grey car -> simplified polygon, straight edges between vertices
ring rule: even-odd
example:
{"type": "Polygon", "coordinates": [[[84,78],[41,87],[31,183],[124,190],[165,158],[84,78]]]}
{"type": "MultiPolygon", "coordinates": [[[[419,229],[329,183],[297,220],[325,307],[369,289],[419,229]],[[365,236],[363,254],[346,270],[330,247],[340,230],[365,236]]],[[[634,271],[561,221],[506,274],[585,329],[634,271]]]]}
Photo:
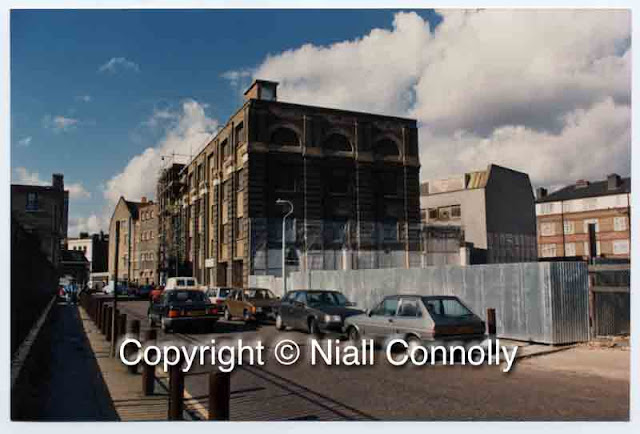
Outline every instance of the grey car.
{"type": "Polygon", "coordinates": [[[483,321],[466,307],[456,296],[395,295],[385,297],[378,306],[364,314],[350,317],[345,320],[344,330],[351,341],[357,341],[361,339],[372,339],[379,344],[384,344],[391,338],[399,337],[405,339],[409,343],[419,343],[449,341],[480,341],[484,339],[485,325],[483,321]]]}

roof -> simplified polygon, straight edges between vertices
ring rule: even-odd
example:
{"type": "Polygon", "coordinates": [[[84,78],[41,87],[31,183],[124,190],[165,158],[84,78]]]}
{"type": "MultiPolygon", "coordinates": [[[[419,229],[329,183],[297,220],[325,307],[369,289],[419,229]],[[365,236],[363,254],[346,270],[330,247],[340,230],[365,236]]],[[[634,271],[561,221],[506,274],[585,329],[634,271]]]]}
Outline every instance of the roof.
{"type": "Polygon", "coordinates": [[[591,182],[587,185],[582,187],[578,187],[574,184],[565,187],[535,201],[538,203],[551,202],[602,196],[629,193],[631,192],[631,181],[630,176],[626,178],[622,178],[619,187],[614,189],[608,189],[608,182],[607,180],[591,182]]]}
{"type": "Polygon", "coordinates": [[[135,202],[124,200],[125,203],[128,208],[130,213],[131,213],[132,217],[137,218],[139,209],[142,204],[141,202],[135,202]]]}
{"type": "Polygon", "coordinates": [[[84,262],[89,263],[85,256],[83,252],[79,250],[61,250],[61,262],[84,262]]]}

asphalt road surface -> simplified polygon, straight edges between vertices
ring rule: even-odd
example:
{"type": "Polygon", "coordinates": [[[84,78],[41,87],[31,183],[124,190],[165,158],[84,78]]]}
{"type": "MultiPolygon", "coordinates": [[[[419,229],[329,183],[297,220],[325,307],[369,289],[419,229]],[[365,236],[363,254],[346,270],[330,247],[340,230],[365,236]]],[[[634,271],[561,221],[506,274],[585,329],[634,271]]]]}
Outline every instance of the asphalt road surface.
{"type": "MultiPolygon", "coordinates": [[[[303,357],[295,365],[285,366],[278,364],[268,349],[266,366],[244,366],[234,369],[231,379],[231,420],[537,420],[629,420],[629,378],[608,378],[597,374],[597,370],[571,371],[545,365],[544,356],[536,359],[536,363],[517,361],[510,373],[505,373],[497,366],[419,366],[396,367],[386,363],[383,350],[376,350],[374,366],[327,366],[322,363],[312,366],[304,355],[309,345],[309,335],[295,331],[278,332],[272,324],[248,326],[239,321],[227,322],[220,320],[211,332],[180,332],[167,335],[158,329],[159,341],[168,343],[210,345],[213,339],[219,345],[226,341],[236,341],[239,337],[245,342],[259,340],[269,349],[280,339],[292,339],[302,347],[303,357]]],[[[190,405],[204,418],[206,414],[208,386],[206,373],[213,368],[199,366],[190,371],[185,381],[187,393],[193,398],[190,405]]],[[[127,301],[120,305],[130,318],[139,317],[145,329],[148,301],[127,301]]],[[[572,363],[572,356],[568,353],[561,360],[565,363],[572,363]]]]}

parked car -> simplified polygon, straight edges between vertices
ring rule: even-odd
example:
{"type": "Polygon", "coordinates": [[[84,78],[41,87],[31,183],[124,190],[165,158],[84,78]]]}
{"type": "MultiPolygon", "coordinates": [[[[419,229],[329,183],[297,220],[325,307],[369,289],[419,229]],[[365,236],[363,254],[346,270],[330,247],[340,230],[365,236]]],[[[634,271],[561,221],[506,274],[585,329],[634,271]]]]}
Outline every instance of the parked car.
{"type": "Polygon", "coordinates": [[[282,330],[288,327],[305,331],[315,335],[328,332],[343,333],[343,324],[346,318],[363,313],[363,311],[353,307],[354,305],[341,292],[328,290],[295,290],[287,293],[282,299],[276,320],[276,328],[282,330]]]}
{"type": "Polygon", "coordinates": [[[345,321],[344,329],[351,341],[357,341],[362,338],[373,339],[377,344],[382,344],[392,338],[398,337],[403,338],[411,345],[417,343],[421,344],[448,341],[482,341],[485,337],[485,325],[483,321],[454,296],[393,295],[385,297],[378,306],[364,314],[350,317],[345,321]]]}
{"type": "Polygon", "coordinates": [[[149,324],[152,328],[159,322],[164,332],[172,331],[178,326],[212,326],[219,318],[219,310],[217,306],[211,303],[204,293],[198,289],[166,289],[162,295],[151,302],[148,309],[148,318],[149,324]]]}
{"type": "Polygon", "coordinates": [[[149,298],[151,293],[154,288],[153,285],[147,284],[139,287],[138,286],[137,292],[137,296],[144,299],[148,299],[149,298]]]}
{"type": "Polygon", "coordinates": [[[241,317],[245,322],[252,321],[275,319],[276,312],[281,301],[269,290],[261,288],[246,288],[244,289],[236,289],[232,290],[225,300],[224,318],[229,321],[235,317],[241,317]]]}
{"type": "Polygon", "coordinates": [[[224,308],[225,301],[228,296],[233,290],[233,288],[227,287],[214,287],[204,290],[207,296],[211,302],[224,308]]]}
{"type": "Polygon", "coordinates": [[[181,289],[199,289],[198,284],[196,279],[192,277],[172,277],[167,279],[165,287],[166,290],[181,289]]]}

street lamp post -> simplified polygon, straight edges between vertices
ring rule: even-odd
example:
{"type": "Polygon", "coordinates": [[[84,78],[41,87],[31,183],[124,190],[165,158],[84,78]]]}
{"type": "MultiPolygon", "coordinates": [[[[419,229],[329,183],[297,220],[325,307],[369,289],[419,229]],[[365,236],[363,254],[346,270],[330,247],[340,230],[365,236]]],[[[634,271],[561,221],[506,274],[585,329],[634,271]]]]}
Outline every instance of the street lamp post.
{"type": "Polygon", "coordinates": [[[283,290],[283,294],[287,294],[286,277],[286,218],[293,213],[294,206],[292,202],[287,200],[279,199],[275,203],[281,205],[288,204],[290,208],[288,212],[283,216],[282,223],[282,274],[283,290]]]}

